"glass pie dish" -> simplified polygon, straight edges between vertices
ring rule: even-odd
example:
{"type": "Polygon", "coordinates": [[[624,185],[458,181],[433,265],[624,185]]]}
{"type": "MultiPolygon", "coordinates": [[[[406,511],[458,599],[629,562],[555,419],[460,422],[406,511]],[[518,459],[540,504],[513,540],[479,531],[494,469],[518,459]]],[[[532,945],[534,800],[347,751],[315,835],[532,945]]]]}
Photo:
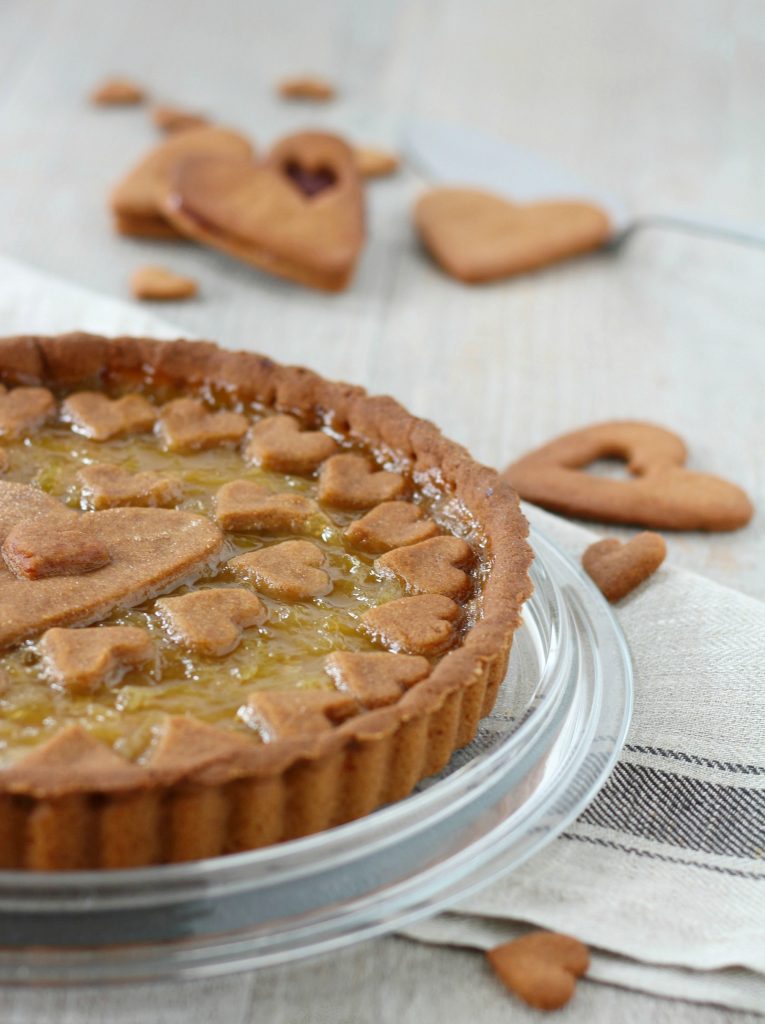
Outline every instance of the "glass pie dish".
{"type": "Polygon", "coordinates": [[[412,796],[358,820],[318,834],[253,851],[189,863],[136,869],[65,872],[0,871],[0,984],[101,983],[215,975],[298,959],[379,935],[448,906],[520,864],[559,833],[590,802],[612,768],[626,736],[632,705],[632,668],[627,644],[605,600],[577,566],[539,532],[532,532],[534,594],[525,607],[506,678],[492,714],[483,721],[474,742],[456,753],[442,774],[421,784],[412,796]]]}

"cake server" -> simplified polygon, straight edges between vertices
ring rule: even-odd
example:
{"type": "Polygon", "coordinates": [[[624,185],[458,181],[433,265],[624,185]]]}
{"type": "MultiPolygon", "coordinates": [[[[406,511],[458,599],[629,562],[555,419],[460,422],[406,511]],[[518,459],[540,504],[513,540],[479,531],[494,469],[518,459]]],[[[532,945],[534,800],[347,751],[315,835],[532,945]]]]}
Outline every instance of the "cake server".
{"type": "Polygon", "coordinates": [[[730,242],[765,247],[765,228],[684,212],[658,211],[635,215],[617,196],[599,190],[558,165],[525,148],[459,125],[427,120],[409,121],[404,134],[404,150],[410,162],[423,177],[435,184],[461,185],[481,188],[516,202],[530,202],[547,199],[580,199],[597,205],[609,214],[613,229],[609,245],[617,249],[638,230],[649,227],[667,228],[706,235],[730,242]]]}

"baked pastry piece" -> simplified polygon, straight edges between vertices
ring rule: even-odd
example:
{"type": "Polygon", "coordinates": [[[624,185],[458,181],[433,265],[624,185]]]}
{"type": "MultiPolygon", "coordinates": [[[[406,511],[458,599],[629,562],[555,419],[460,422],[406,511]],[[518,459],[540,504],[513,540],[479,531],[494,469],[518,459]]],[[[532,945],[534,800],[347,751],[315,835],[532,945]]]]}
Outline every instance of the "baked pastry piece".
{"type": "Polygon", "coordinates": [[[250,849],[338,825],[407,795],[419,779],[440,769],[493,705],[530,583],[526,526],[514,490],[425,421],[414,418],[394,401],[250,354],[227,352],[211,344],[75,335],[0,339],[0,378],[4,385],[6,466],[0,484],[0,867],[36,869],[118,868],[192,859],[250,849]]]}
{"type": "Polygon", "coordinates": [[[163,214],[177,232],[199,242],[207,244],[263,270],[313,287],[336,292],[348,285],[364,240],[364,219],[362,186],[354,152],[340,137],[320,132],[304,132],[282,139],[262,161],[214,155],[186,160],[175,167],[170,186],[161,203],[163,214]]]}
{"type": "Polygon", "coordinates": [[[165,141],[151,149],[124,177],[112,190],[110,204],[116,229],[120,234],[161,239],[179,237],[179,233],[163,214],[161,204],[167,190],[171,174],[178,164],[193,157],[208,156],[252,158],[253,152],[250,142],[235,131],[209,125],[189,129],[171,134],[165,141]]]}

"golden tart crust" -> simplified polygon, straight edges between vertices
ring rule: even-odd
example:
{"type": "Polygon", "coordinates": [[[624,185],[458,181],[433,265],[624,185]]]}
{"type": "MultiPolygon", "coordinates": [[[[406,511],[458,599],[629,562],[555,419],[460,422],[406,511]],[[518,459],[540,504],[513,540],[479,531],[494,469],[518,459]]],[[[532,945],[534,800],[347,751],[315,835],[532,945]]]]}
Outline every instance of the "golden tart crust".
{"type": "MultiPolygon", "coordinates": [[[[0,867],[38,869],[122,868],[194,859],[250,849],[306,835],[365,815],[383,804],[406,797],[420,779],[442,769],[454,751],[472,740],[481,717],[491,710],[504,674],[521,607],[531,590],[528,572],[532,555],[526,540],[527,526],[514,491],[495,472],[474,462],[463,448],[444,438],[433,424],[414,417],[390,397],[370,397],[359,387],[327,381],[305,368],[281,366],[260,355],[222,350],[212,343],[104,337],[75,333],[53,337],[22,336],[0,340],[0,379],[5,385],[98,390],[100,386],[151,381],[190,390],[234,393],[239,399],[331,429],[357,442],[422,485],[429,481],[453,496],[480,527],[490,568],[481,584],[481,615],[424,678],[401,691],[396,701],[370,710],[351,706],[348,692],[336,692],[337,704],[322,711],[296,705],[287,717],[321,724],[321,728],[302,734],[289,729],[273,742],[258,743],[188,716],[169,716],[150,755],[141,763],[127,761],[77,724],[66,725],[30,753],[0,769],[0,867]]],[[[258,703],[258,716],[285,715],[276,701],[258,703]]]]}

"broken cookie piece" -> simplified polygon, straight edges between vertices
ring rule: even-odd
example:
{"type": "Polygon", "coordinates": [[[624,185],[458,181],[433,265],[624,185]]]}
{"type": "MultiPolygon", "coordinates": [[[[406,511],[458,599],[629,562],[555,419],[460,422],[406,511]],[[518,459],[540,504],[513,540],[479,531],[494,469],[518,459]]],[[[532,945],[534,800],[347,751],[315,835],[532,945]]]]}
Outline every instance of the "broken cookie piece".
{"type": "Polygon", "coordinates": [[[13,438],[20,437],[35,431],[55,415],[56,409],[56,402],[51,392],[47,388],[33,387],[17,387],[0,394],[0,436],[13,438]]]}
{"type": "Polygon", "coordinates": [[[62,418],[71,424],[76,432],[97,441],[106,441],[113,438],[143,433],[152,430],[157,417],[157,410],[148,400],[139,395],[127,395],[118,399],[110,399],[99,392],[77,392],[66,398],[62,405],[62,418]]]}
{"type": "Polygon", "coordinates": [[[234,573],[251,582],[258,589],[276,598],[296,601],[307,600],[329,594],[333,586],[331,577],[325,570],[328,563],[325,555],[315,544],[304,540],[287,541],[233,558],[226,564],[234,573]]]}
{"type": "Polygon", "coordinates": [[[238,646],[244,629],[260,625],[265,621],[267,613],[265,607],[258,597],[248,590],[237,588],[210,588],[156,601],[155,606],[173,636],[186,646],[203,655],[217,657],[226,655],[238,646]]]}
{"type": "Polygon", "coordinates": [[[347,694],[325,690],[275,691],[258,692],[251,694],[242,713],[244,720],[258,729],[266,742],[307,736],[326,731],[357,713],[359,709],[355,700],[347,694]]]}
{"type": "Polygon", "coordinates": [[[369,653],[337,651],[325,658],[325,670],[339,690],[349,693],[365,708],[372,709],[395,703],[406,690],[429,675],[430,664],[425,657],[385,652],[369,653]]]}
{"type": "Polygon", "coordinates": [[[250,440],[245,450],[245,458],[250,462],[267,470],[300,475],[311,475],[319,465],[339,450],[335,440],[321,431],[302,429],[298,420],[288,415],[275,415],[261,420],[253,427],[250,440]]]}
{"type": "Polygon", "coordinates": [[[317,503],[304,495],[295,493],[272,493],[257,482],[243,479],[229,482],[219,489],[216,496],[216,518],[221,528],[229,532],[253,533],[268,533],[299,532],[325,521],[317,503]]]}
{"type": "Polygon", "coordinates": [[[372,147],[360,146],[353,149],[359,173],[365,178],[372,178],[388,176],[398,170],[400,163],[399,157],[395,153],[372,147]]]}
{"type": "Polygon", "coordinates": [[[378,642],[394,651],[431,656],[440,653],[452,645],[456,637],[456,626],[462,614],[461,608],[452,600],[441,595],[427,594],[401,598],[370,609],[361,616],[361,627],[378,642]]]}
{"type": "Polygon", "coordinates": [[[76,476],[82,487],[81,496],[83,507],[95,510],[130,506],[135,507],[158,507],[167,508],[177,506],[183,495],[183,486],[179,480],[150,471],[145,471],[133,474],[118,466],[110,464],[95,464],[82,469],[76,476]]]}
{"type": "Polygon", "coordinates": [[[377,470],[365,456],[351,453],[334,455],[323,463],[320,472],[318,496],[320,502],[332,506],[348,509],[365,509],[396,498],[403,494],[406,488],[406,481],[400,474],[384,470],[377,470]]]}
{"type": "Polygon", "coordinates": [[[381,554],[393,549],[420,542],[435,536],[439,533],[439,528],[434,521],[428,518],[422,507],[405,501],[391,501],[380,504],[359,519],[351,523],[345,532],[345,537],[359,549],[372,554],[381,554]]]}
{"type": "Polygon", "coordinates": [[[156,653],[151,637],[147,631],[138,627],[116,626],[111,627],[99,626],[90,628],[51,628],[42,636],[39,646],[45,674],[55,686],[78,692],[94,691],[101,686],[115,686],[132,669],[143,668],[155,661],[156,653]]]}
{"type": "Polygon", "coordinates": [[[379,557],[374,564],[383,574],[394,575],[403,581],[411,593],[440,594],[456,600],[464,599],[471,588],[470,576],[463,569],[469,567],[474,559],[473,550],[467,542],[454,536],[441,536],[393,550],[379,557]]]}
{"type": "Polygon", "coordinates": [[[168,449],[172,451],[196,451],[224,445],[236,445],[246,433],[248,426],[248,421],[243,415],[225,410],[215,411],[208,410],[201,400],[188,398],[182,398],[171,401],[162,407],[158,426],[160,435],[168,449]]]}
{"type": "Polygon", "coordinates": [[[2,546],[2,554],[7,566],[18,579],[36,580],[57,576],[76,576],[96,570],[108,564],[111,560],[108,549],[101,539],[94,535],[74,518],[63,520],[59,514],[20,522],[10,530],[2,546]]]}

